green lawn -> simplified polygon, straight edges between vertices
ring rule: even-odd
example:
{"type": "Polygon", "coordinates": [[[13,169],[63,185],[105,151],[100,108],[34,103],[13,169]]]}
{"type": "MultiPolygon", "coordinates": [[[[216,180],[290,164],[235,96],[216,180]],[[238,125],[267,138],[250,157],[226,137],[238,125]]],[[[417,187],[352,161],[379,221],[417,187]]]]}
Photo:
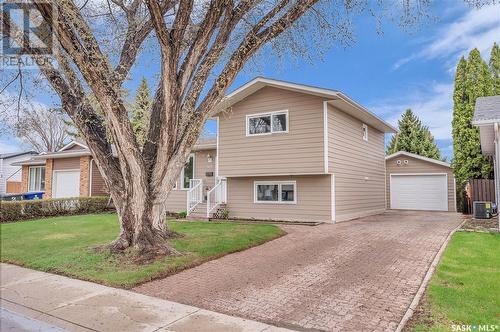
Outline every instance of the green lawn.
{"type": "Polygon", "coordinates": [[[168,257],[143,265],[133,264],[125,255],[105,253],[97,253],[93,248],[110,242],[117,236],[119,228],[116,214],[101,214],[97,215],[69,216],[0,225],[1,241],[1,261],[13,263],[39,270],[57,273],[119,287],[129,288],[139,283],[170,274],[232,252],[240,251],[265,242],[284,234],[278,226],[259,224],[252,225],[233,223],[184,222],[169,221],[169,226],[177,232],[181,233],[185,236],[172,240],[174,247],[185,255],[178,257],[168,257]]]}
{"type": "Polygon", "coordinates": [[[497,325],[496,331],[500,331],[500,234],[496,234],[465,232],[456,232],[452,238],[428,287],[420,309],[409,326],[409,330],[418,331],[452,331],[452,324],[469,325],[473,326],[482,325],[497,325]]]}

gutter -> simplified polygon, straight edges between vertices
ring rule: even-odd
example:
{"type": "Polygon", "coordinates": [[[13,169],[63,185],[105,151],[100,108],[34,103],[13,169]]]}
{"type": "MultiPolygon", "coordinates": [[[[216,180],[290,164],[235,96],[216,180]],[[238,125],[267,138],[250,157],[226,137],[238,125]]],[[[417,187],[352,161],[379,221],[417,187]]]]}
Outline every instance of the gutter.
{"type": "Polygon", "coordinates": [[[51,153],[41,154],[33,157],[33,159],[38,160],[52,159],[65,158],[72,157],[89,156],[91,155],[90,151],[85,151],[66,152],[62,153],[51,153]]]}

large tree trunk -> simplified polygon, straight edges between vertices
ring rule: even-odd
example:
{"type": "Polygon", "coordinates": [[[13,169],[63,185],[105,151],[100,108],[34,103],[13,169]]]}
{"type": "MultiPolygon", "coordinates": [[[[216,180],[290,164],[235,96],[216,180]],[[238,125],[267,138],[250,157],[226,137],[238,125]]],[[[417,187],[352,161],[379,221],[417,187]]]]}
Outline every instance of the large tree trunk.
{"type": "Polygon", "coordinates": [[[169,240],[176,235],[173,231],[168,230],[165,219],[166,215],[164,207],[160,204],[154,205],[144,200],[134,200],[132,196],[129,197],[114,199],[114,203],[117,209],[120,225],[120,231],[119,235],[108,247],[113,251],[121,251],[129,248],[133,248],[138,250],[140,254],[176,255],[180,254],[170,245],[169,240]]]}
{"type": "MultiPolygon", "coordinates": [[[[166,199],[167,195],[163,195],[158,199],[159,195],[156,195],[145,172],[132,172],[134,180],[126,180],[130,177],[122,177],[119,185],[114,186],[109,182],[110,178],[109,170],[103,176],[108,185],[112,199],[117,211],[120,225],[120,232],[118,237],[107,247],[113,251],[121,251],[131,248],[136,249],[140,255],[148,254],[155,255],[180,255],[171,245],[169,240],[178,234],[168,229],[166,221],[166,199]]],[[[169,192],[173,187],[177,173],[175,168],[167,176],[171,180],[167,185],[169,192]]],[[[114,179],[120,178],[120,174],[115,174],[114,179]]],[[[99,157],[95,159],[97,164],[99,157]]]]}

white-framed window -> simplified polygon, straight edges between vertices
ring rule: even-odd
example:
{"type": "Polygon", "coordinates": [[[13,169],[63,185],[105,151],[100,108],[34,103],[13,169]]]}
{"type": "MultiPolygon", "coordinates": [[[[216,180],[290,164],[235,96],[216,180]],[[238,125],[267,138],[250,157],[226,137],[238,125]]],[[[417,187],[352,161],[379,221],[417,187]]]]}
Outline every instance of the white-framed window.
{"type": "Polygon", "coordinates": [[[362,136],[364,141],[368,141],[368,128],[366,124],[363,124],[362,127],[362,136]]]}
{"type": "Polygon", "coordinates": [[[44,191],[45,189],[45,166],[30,166],[29,168],[28,185],[28,191],[44,191]]]}
{"type": "Polygon", "coordinates": [[[194,154],[191,154],[188,159],[185,165],[181,171],[181,174],[179,182],[180,182],[180,188],[183,189],[189,189],[190,187],[190,180],[194,178],[194,154]]]}
{"type": "Polygon", "coordinates": [[[275,133],[287,133],[289,129],[288,110],[283,110],[274,112],[248,115],[246,117],[246,136],[265,135],[275,133]]]}
{"type": "Polygon", "coordinates": [[[263,203],[286,204],[296,204],[297,200],[297,190],[296,181],[254,181],[254,203],[263,203]]]}

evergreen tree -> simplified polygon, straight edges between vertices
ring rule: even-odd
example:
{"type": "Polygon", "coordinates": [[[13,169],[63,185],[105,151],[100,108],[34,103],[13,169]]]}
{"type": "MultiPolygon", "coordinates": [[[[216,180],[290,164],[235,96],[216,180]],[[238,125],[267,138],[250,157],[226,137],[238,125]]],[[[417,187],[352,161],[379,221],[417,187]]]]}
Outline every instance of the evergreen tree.
{"type": "Polygon", "coordinates": [[[136,136],[139,145],[142,146],[144,145],[149,126],[150,115],[153,101],[151,97],[147,82],[145,78],[143,78],[139,87],[136,94],[135,103],[132,108],[131,121],[132,127],[136,136]]]}
{"type": "Polygon", "coordinates": [[[466,181],[472,178],[490,178],[492,169],[491,161],[481,154],[479,132],[477,127],[472,126],[471,122],[474,114],[475,104],[477,97],[491,95],[493,91],[493,83],[492,76],[487,65],[482,59],[479,50],[475,49],[471,51],[467,60],[462,57],[458,65],[455,76],[454,97],[454,107],[452,125],[453,129],[454,151],[454,171],[458,186],[461,188],[465,185],[466,181]]]}
{"type": "Polygon", "coordinates": [[[500,95],[500,48],[496,42],[495,42],[493,46],[491,51],[489,64],[490,70],[493,76],[493,95],[500,95]]]}
{"type": "Polygon", "coordinates": [[[439,160],[441,157],[439,148],[438,148],[430,131],[426,126],[423,126],[419,118],[413,113],[411,109],[407,109],[403,114],[400,120],[398,121],[399,133],[392,137],[387,150],[387,154],[391,154],[400,151],[404,151],[417,154],[422,156],[439,160]]]}

